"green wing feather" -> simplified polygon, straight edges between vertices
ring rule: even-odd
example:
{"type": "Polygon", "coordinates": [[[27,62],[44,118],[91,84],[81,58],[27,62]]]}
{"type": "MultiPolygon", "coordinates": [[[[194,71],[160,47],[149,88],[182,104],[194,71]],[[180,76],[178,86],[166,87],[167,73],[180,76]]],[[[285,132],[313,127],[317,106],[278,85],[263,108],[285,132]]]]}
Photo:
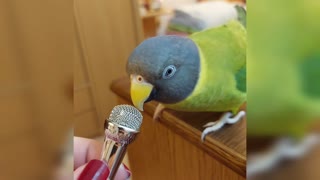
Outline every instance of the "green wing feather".
{"type": "Polygon", "coordinates": [[[245,27],[246,27],[246,11],[242,6],[236,5],[235,8],[237,12],[238,16],[238,21],[242,23],[241,24],[245,27]]]}
{"type": "Polygon", "coordinates": [[[246,66],[244,66],[235,74],[236,82],[236,86],[238,90],[242,92],[246,92],[246,66]]]}

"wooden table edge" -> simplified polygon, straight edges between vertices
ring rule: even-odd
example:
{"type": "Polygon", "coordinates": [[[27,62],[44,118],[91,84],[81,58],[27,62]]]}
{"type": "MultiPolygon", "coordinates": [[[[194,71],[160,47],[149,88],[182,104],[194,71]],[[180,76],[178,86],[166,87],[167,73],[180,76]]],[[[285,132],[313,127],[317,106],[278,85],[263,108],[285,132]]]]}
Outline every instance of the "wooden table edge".
{"type": "MultiPolygon", "coordinates": [[[[230,148],[213,138],[208,135],[203,143],[200,138],[202,132],[186,123],[180,120],[170,113],[168,111],[164,110],[160,118],[159,122],[168,128],[172,130],[186,140],[190,142],[203,150],[211,156],[215,158],[219,161],[225,165],[238,173],[242,176],[246,178],[246,157],[243,155],[230,148]]],[[[123,93],[117,92],[117,85],[122,81],[128,79],[127,77],[123,77],[115,80],[111,83],[110,87],[112,91],[120,97],[127,100],[131,98],[123,93]]],[[[152,117],[154,111],[156,107],[156,103],[147,103],[145,107],[144,111],[152,117]]]]}

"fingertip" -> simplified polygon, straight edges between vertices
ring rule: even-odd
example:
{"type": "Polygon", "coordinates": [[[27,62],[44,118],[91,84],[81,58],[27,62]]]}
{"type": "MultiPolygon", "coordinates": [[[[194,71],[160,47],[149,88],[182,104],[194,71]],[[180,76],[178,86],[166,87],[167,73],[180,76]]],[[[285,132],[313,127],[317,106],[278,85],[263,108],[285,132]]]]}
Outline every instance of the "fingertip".
{"type": "Polygon", "coordinates": [[[125,180],[130,178],[131,176],[131,172],[128,167],[124,164],[121,164],[119,167],[118,172],[117,170],[116,178],[114,179],[121,180],[125,180]]]}
{"type": "Polygon", "coordinates": [[[95,160],[88,161],[90,162],[83,167],[77,169],[75,173],[75,178],[78,180],[93,180],[91,179],[98,180],[105,180],[108,178],[110,171],[106,163],[102,162],[104,161],[93,159],[95,160]]]}

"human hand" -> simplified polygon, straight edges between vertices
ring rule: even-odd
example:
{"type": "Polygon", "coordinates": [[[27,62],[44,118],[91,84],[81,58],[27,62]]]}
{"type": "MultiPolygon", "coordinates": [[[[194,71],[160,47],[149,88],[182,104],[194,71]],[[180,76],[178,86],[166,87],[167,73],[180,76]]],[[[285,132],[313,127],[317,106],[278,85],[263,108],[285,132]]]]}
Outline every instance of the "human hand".
{"type": "MultiPolygon", "coordinates": [[[[78,137],[74,137],[74,180],[92,180],[95,176],[99,175],[99,177],[94,180],[106,180],[109,174],[109,169],[106,164],[102,161],[100,159],[103,144],[95,140],[78,137]]],[[[115,179],[118,180],[124,180],[130,177],[131,173],[127,167],[121,164],[117,172],[115,179]]]]}

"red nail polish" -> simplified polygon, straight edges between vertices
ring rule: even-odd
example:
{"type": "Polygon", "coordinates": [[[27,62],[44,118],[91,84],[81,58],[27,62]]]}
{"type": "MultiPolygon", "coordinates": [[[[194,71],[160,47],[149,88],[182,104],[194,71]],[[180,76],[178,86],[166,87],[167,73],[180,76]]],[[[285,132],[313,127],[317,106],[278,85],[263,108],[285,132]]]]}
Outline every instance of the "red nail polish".
{"type": "Polygon", "coordinates": [[[125,169],[128,174],[128,179],[131,175],[131,172],[127,166],[123,163],[123,165],[125,169]]]}
{"type": "Polygon", "coordinates": [[[78,179],[79,180],[106,180],[108,176],[110,171],[107,165],[107,164],[100,160],[91,160],[86,166],[85,168],[80,175],[78,179]]]}

